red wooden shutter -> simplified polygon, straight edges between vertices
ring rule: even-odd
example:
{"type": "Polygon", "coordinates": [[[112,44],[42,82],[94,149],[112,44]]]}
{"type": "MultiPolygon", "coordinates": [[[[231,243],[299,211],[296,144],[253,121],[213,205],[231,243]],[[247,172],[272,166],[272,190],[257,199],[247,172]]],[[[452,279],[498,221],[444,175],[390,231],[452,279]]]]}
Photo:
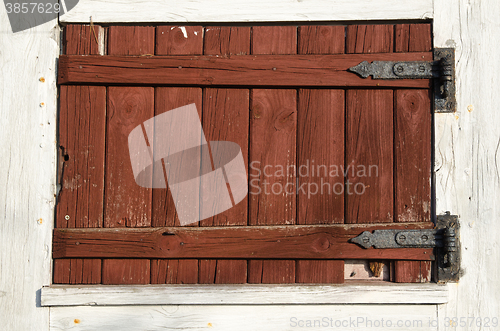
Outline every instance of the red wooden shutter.
{"type": "Polygon", "coordinates": [[[345,70],[363,60],[428,60],[432,58],[430,24],[386,24],[382,25],[258,26],[249,27],[213,26],[112,26],[108,28],[71,25],[65,27],[65,56],[61,56],[59,69],[60,99],[59,143],[61,147],[61,183],[54,235],[54,283],[89,284],[265,283],[343,283],[345,259],[392,260],[393,264],[392,280],[398,282],[424,282],[430,280],[432,249],[364,249],[346,241],[364,231],[382,228],[430,228],[431,116],[430,81],[425,79],[385,81],[363,79],[345,70]],[[297,194],[255,194],[255,187],[250,184],[248,197],[227,211],[186,227],[181,227],[169,189],[149,189],[138,186],[133,176],[128,151],[128,135],[133,128],[156,115],[192,103],[196,104],[207,141],[228,140],[240,145],[249,176],[264,191],[264,180],[269,187],[287,187],[297,194]],[[264,166],[300,166],[306,164],[317,172],[266,175],[264,166]],[[102,30],[107,36],[107,54],[102,56],[80,56],[98,54],[97,36],[102,30]],[[367,176],[348,170],[360,165],[377,175],[367,176]],[[330,187],[330,194],[312,194],[303,187],[323,189],[330,187]],[[340,175],[331,177],[330,172],[330,165],[341,167],[340,175]],[[363,194],[348,193],[359,184],[364,188],[363,194]],[[102,228],[73,230],[64,228],[102,228]],[[341,188],[343,192],[336,194],[334,188],[341,188]]]}

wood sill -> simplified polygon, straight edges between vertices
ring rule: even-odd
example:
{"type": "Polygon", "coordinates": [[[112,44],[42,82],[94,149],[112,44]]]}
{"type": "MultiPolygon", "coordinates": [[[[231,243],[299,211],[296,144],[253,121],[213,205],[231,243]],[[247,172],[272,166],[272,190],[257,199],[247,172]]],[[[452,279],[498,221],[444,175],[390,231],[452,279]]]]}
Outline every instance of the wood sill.
{"type": "Polygon", "coordinates": [[[448,286],[434,283],[418,284],[401,284],[381,282],[350,282],[345,284],[335,285],[299,285],[295,284],[285,285],[260,284],[208,285],[199,284],[189,285],[83,285],[53,285],[41,288],[41,306],[111,306],[134,305],[258,305],[281,304],[442,304],[448,302],[448,286]]]}

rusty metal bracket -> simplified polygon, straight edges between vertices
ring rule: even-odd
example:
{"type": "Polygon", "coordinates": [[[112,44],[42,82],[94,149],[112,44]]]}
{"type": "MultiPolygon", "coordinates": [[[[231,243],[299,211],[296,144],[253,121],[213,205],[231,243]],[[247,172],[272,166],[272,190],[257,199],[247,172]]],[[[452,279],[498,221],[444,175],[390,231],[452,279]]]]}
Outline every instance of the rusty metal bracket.
{"type": "Polygon", "coordinates": [[[396,230],[392,229],[386,230],[374,230],[373,233],[365,231],[358,236],[349,240],[352,243],[357,244],[366,249],[373,247],[376,249],[397,248],[435,248],[436,264],[437,265],[435,277],[439,282],[458,281],[460,274],[460,262],[459,227],[458,216],[452,215],[448,212],[444,215],[438,215],[435,229],[411,230],[396,230]]]}
{"type": "Polygon", "coordinates": [[[371,76],[375,79],[434,79],[434,106],[435,112],[441,113],[452,112],[456,112],[455,85],[455,57],[453,48],[436,48],[434,51],[434,61],[374,61],[371,63],[364,61],[355,66],[349,68],[349,71],[356,73],[364,78],[371,76]]]}

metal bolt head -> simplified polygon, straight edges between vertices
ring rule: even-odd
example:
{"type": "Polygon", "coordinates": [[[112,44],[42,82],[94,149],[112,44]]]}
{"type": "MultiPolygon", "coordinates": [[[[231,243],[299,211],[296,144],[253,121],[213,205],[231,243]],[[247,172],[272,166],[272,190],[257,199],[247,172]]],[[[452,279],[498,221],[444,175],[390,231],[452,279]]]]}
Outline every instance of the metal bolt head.
{"type": "Polygon", "coordinates": [[[66,219],[64,220],[70,220],[70,216],[68,215],[67,214],[64,218],[66,219]]]}
{"type": "Polygon", "coordinates": [[[401,233],[398,237],[399,240],[401,241],[405,241],[406,240],[406,236],[402,234],[401,233]]]}
{"type": "Polygon", "coordinates": [[[396,70],[398,73],[402,73],[404,70],[403,66],[402,65],[398,65],[396,68],[396,70]]]}
{"type": "Polygon", "coordinates": [[[369,243],[370,239],[367,237],[365,237],[362,239],[363,243],[367,244],[365,243],[369,243]]]}

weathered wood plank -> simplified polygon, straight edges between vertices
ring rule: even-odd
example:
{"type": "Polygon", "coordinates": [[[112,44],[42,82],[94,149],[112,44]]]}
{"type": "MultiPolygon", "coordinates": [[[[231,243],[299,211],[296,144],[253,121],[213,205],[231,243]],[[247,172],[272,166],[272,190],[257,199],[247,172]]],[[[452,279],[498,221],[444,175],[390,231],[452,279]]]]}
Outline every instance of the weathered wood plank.
{"type": "Polygon", "coordinates": [[[346,31],[346,53],[390,53],[393,51],[394,39],[394,26],[389,24],[385,25],[377,24],[372,25],[348,25],[346,31]]]}
{"type": "Polygon", "coordinates": [[[399,283],[425,283],[431,281],[431,261],[394,261],[394,282],[399,283]]]}
{"type": "Polygon", "coordinates": [[[116,56],[121,55],[125,56],[140,55],[154,55],[155,35],[155,28],[151,26],[110,26],[108,30],[108,45],[107,43],[108,54],[116,56]]]}
{"type": "Polygon", "coordinates": [[[337,224],[329,225],[281,226],[277,225],[269,226],[209,227],[128,228],[80,229],[54,229],[53,258],[105,257],[110,258],[132,257],[137,258],[198,258],[202,259],[221,258],[257,259],[261,258],[328,259],[389,259],[428,260],[432,259],[432,249],[403,248],[385,249],[365,249],[347,241],[365,231],[372,231],[376,229],[407,229],[432,228],[432,224],[427,223],[405,223],[377,225],[345,225],[337,224]]]}
{"type": "MultiPolygon", "coordinates": [[[[106,87],[78,86],[61,86],[60,91],[59,134],[59,148],[60,152],[59,171],[61,183],[56,210],[56,227],[103,227],[104,177],[105,133],[106,113],[106,87]]],[[[80,55],[99,55],[104,41],[104,30],[101,26],[77,25],[69,25],[64,28],[63,43],[65,54],[80,55]]],[[[71,259],[54,260],[53,283],[88,284],[101,283],[101,261],[90,259],[83,260],[71,259]]]]}
{"type": "Polygon", "coordinates": [[[190,305],[205,305],[214,304],[233,305],[240,304],[244,305],[251,304],[259,305],[274,304],[396,304],[403,302],[407,304],[440,304],[448,301],[448,287],[444,285],[430,284],[403,284],[385,283],[381,284],[366,283],[362,284],[326,285],[296,285],[288,284],[276,285],[209,285],[131,286],[65,286],[59,285],[42,288],[41,299],[42,306],[76,306],[95,305],[99,306],[118,305],[160,305],[167,304],[190,305]]]}
{"type": "MultiPolygon", "coordinates": [[[[132,166],[128,150],[128,134],[137,126],[154,116],[154,89],[150,87],[108,87],[108,103],[106,141],[106,172],[104,222],[104,227],[138,227],[151,226],[151,210],[152,190],[138,186],[133,175],[132,166]]],[[[154,54],[155,27],[131,26],[110,26],[108,32],[108,55],[137,55],[154,54]]],[[[122,282],[129,284],[146,284],[150,282],[150,260],[124,259],[122,260],[103,260],[102,271],[102,283],[107,284],[116,284],[122,282]]]]}
{"type": "MultiPolygon", "coordinates": [[[[298,171],[297,220],[297,224],[319,224],[344,223],[344,191],[334,191],[336,187],[343,187],[344,179],[343,173],[331,174],[331,165],[339,167],[344,165],[344,156],[345,94],[344,90],[310,89],[300,89],[298,95],[297,136],[297,167],[306,166],[307,172],[298,171]]],[[[298,30],[298,54],[343,54],[345,50],[345,26],[301,26],[298,30]]],[[[296,283],[344,283],[344,260],[297,260],[296,265],[296,283]]]]}
{"type": "Polygon", "coordinates": [[[156,50],[155,54],[160,55],[187,55],[185,54],[199,55],[203,54],[203,39],[204,35],[202,26],[158,26],[156,29],[156,50]]]}
{"type": "Polygon", "coordinates": [[[430,222],[431,203],[430,198],[431,154],[431,103],[429,90],[395,90],[395,127],[394,131],[395,149],[395,222],[430,222]]]}
{"type": "MultiPolygon", "coordinates": [[[[223,89],[205,88],[204,94],[202,123],[207,141],[229,141],[236,142],[241,149],[245,164],[248,169],[249,121],[249,89],[223,89]]],[[[251,41],[251,27],[207,27],[205,31],[204,54],[208,55],[229,56],[233,54],[249,54],[251,41]]],[[[199,260],[199,278],[201,283],[247,283],[247,260],[199,260]]],[[[248,196],[232,208],[220,214],[201,221],[199,226],[222,226],[247,225],[248,211],[248,196]]]]}
{"type": "Polygon", "coordinates": [[[151,261],[151,284],[193,284],[198,283],[198,260],[167,259],[157,260],[156,259],[151,261]]]}
{"type": "Polygon", "coordinates": [[[185,3],[172,0],[155,0],[151,1],[139,0],[124,0],[109,2],[94,0],[87,0],[60,17],[61,22],[68,23],[73,22],[88,23],[91,15],[95,23],[118,23],[173,22],[183,24],[187,22],[239,22],[243,23],[254,22],[285,22],[334,21],[416,19],[429,19],[433,17],[433,2],[429,0],[424,0],[416,2],[412,0],[359,0],[350,2],[348,6],[342,0],[310,0],[305,3],[286,0],[267,1],[259,0],[255,2],[215,0],[208,2],[197,0],[185,3]]]}
{"type": "MultiPolygon", "coordinates": [[[[365,79],[347,70],[363,61],[375,61],[394,60],[394,55],[381,53],[375,54],[328,55],[240,55],[228,57],[202,56],[145,56],[141,57],[91,56],[61,55],[59,61],[58,80],[59,84],[82,84],[86,83],[101,84],[154,85],[184,85],[207,86],[215,85],[248,86],[313,86],[331,87],[352,86],[367,87],[371,86],[390,87],[406,87],[429,88],[430,79],[373,80],[369,77],[365,79]]],[[[400,61],[423,61],[432,59],[432,54],[428,52],[397,54],[400,61]]]]}
{"type": "MultiPolygon", "coordinates": [[[[295,193],[296,177],[294,173],[288,172],[289,166],[296,164],[297,92],[291,89],[255,89],[251,91],[250,138],[250,161],[249,180],[250,178],[249,218],[248,225],[259,225],[296,224],[296,197],[295,193]],[[275,167],[280,166],[286,170],[279,175],[275,172],[270,174],[264,170],[270,166],[275,167]],[[280,190],[273,190],[276,186],[280,190]]],[[[252,31],[252,54],[297,54],[297,28],[293,26],[253,26],[252,31]]],[[[295,283],[295,260],[250,260],[248,264],[248,283],[295,283]]]]}
{"type": "Polygon", "coordinates": [[[393,190],[393,90],[348,90],[346,94],[347,120],[346,128],[347,132],[346,147],[346,169],[348,182],[345,186],[345,196],[347,200],[347,208],[346,223],[370,223],[393,222],[393,210],[394,197],[393,190]]]}
{"type": "MultiPolygon", "coordinates": [[[[203,54],[204,36],[202,26],[157,26],[156,31],[156,42],[155,55],[190,55],[203,54]]],[[[198,283],[199,264],[197,260],[184,260],[151,260],[151,282],[154,284],[198,283]]],[[[201,120],[202,106],[202,89],[194,87],[179,88],[173,87],[167,88],[159,87],[155,89],[155,116],[179,107],[194,103],[201,120]]],[[[152,226],[179,226],[180,223],[170,188],[167,184],[167,189],[153,190],[152,213],[152,226]]],[[[188,226],[198,226],[197,222],[188,226]]],[[[156,137],[161,141],[161,134],[156,137]]]]}
{"type": "MultiPolygon", "coordinates": [[[[12,33],[7,10],[1,9],[0,14],[0,43],[1,47],[0,62],[0,140],[2,144],[0,151],[0,220],[0,319],[2,330],[22,330],[49,331],[49,310],[38,306],[38,292],[41,287],[52,282],[52,263],[50,254],[51,234],[54,225],[57,188],[57,135],[58,91],[54,74],[57,69],[56,60],[60,52],[60,30],[57,20],[52,20],[40,25],[33,24],[31,28],[21,32],[12,33]]],[[[26,16],[21,13],[16,19],[24,20],[26,16]]]]}
{"type": "Polygon", "coordinates": [[[206,305],[194,306],[170,305],[162,306],[78,307],[55,307],[51,309],[51,328],[55,331],[63,330],[90,331],[103,329],[111,331],[122,331],[125,324],[127,331],[143,331],[147,324],[147,331],[170,331],[191,329],[196,330],[207,329],[221,331],[251,331],[258,330],[262,331],[293,330],[303,325],[304,330],[308,324],[312,330],[315,323],[325,328],[340,330],[372,331],[375,325],[388,324],[392,325],[391,330],[402,331],[414,330],[419,331],[438,331],[436,324],[437,318],[437,313],[434,305],[365,305],[361,306],[349,305],[293,305],[256,305],[234,306],[206,305]]]}
{"type": "Polygon", "coordinates": [[[345,53],[345,26],[340,25],[330,26],[326,26],[320,25],[316,26],[312,25],[307,25],[298,27],[298,54],[341,54],[345,53]]]}
{"type": "MultiPolygon", "coordinates": [[[[431,222],[431,190],[430,186],[431,178],[431,129],[432,121],[431,90],[396,90],[394,99],[395,119],[394,125],[395,155],[395,222],[431,222]]],[[[397,24],[395,28],[395,52],[428,51],[432,49],[432,39],[431,24],[397,24]]],[[[431,263],[416,261],[395,261],[394,266],[394,282],[420,282],[431,281],[431,263]]]]}
{"type": "Polygon", "coordinates": [[[296,263],[296,283],[322,284],[335,283],[344,283],[344,260],[298,260],[296,263]]]}

